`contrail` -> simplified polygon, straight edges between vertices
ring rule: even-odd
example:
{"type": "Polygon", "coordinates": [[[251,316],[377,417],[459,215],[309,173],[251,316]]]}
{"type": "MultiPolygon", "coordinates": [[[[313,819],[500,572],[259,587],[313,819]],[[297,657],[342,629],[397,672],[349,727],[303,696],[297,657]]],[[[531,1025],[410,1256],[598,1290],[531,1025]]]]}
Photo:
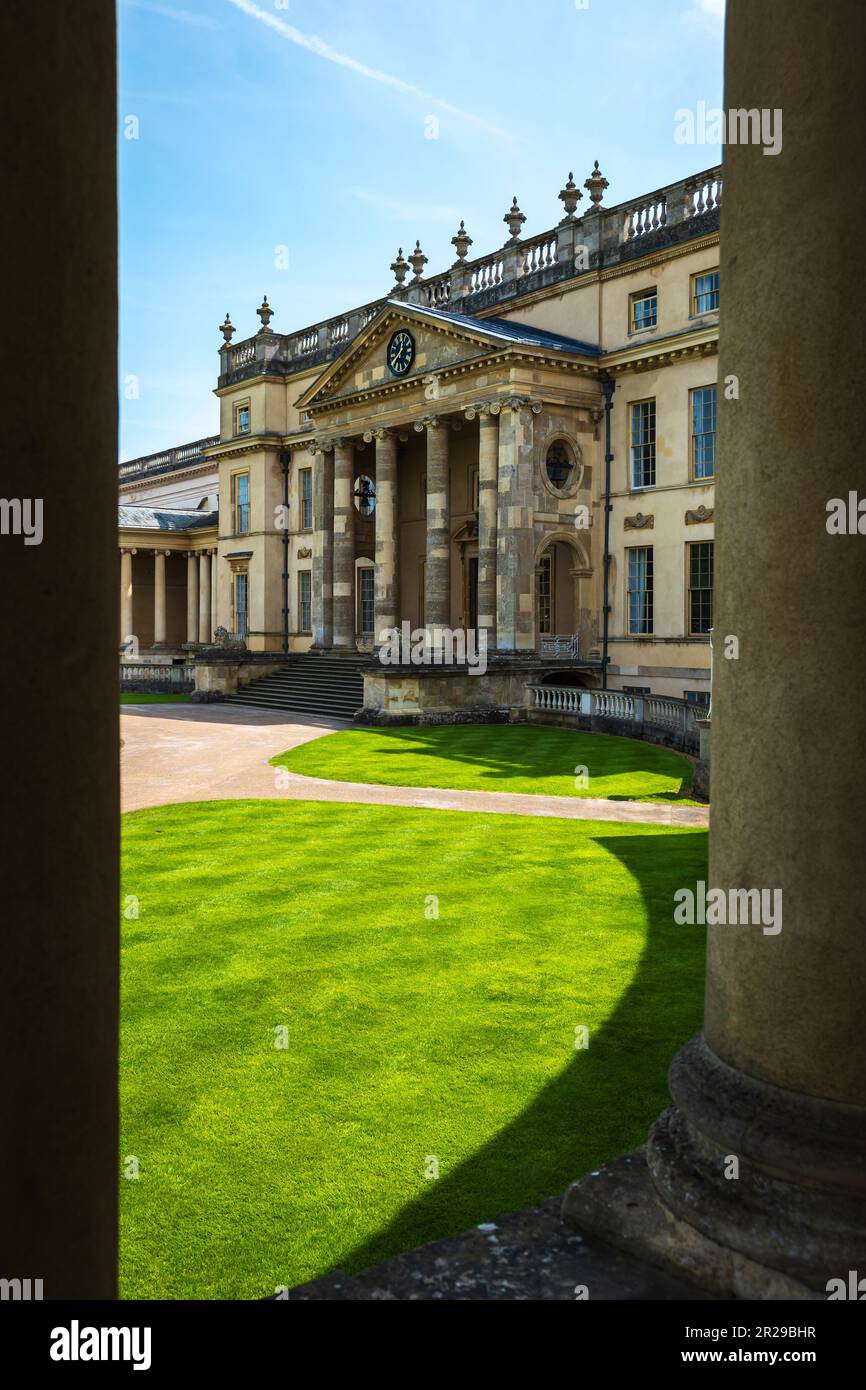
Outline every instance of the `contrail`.
{"type": "Polygon", "coordinates": [[[274,15],[260,8],[250,0],[228,0],[238,9],[263,23],[291,42],[322,58],[351,70],[364,77],[421,99],[463,120],[469,121],[496,137],[513,140],[510,134],[472,113],[468,112],[401,79],[371,67],[345,54],[340,53],[319,37],[306,34],[274,15]]]}

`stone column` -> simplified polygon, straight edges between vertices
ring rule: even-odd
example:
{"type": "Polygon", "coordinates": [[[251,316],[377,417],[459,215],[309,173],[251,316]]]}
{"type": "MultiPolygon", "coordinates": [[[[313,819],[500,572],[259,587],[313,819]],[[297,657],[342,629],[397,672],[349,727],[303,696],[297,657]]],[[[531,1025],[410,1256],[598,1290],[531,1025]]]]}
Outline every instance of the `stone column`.
{"type": "Polygon", "coordinates": [[[480,413],[478,543],[478,629],[487,629],[488,645],[493,648],[496,644],[496,623],[497,586],[496,579],[497,528],[497,485],[499,438],[499,417],[486,409],[480,413]]]}
{"type": "Polygon", "coordinates": [[[213,640],[218,621],[218,550],[214,549],[211,555],[211,571],[210,575],[211,593],[211,615],[210,622],[211,628],[209,638],[213,640]]]}
{"type": "Polygon", "coordinates": [[[502,403],[499,426],[497,548],[497,624],[496,647],[504,651],[529,651],[535,648],[535,580],[532,477],[533,417],[541,407],[513,398],[502,403]]]}
{"type": "Polygon", "coordinates": [[[154,646],[166,646],[166,552],[157,549],[154,553],[154,646]]]}
{"type": "Polygon", "coordinates": [[[334,539],[333,570],[333,644],[336,649],[355,650],[355,510],[353,493],[354,487],[355,448],[353,440],[335,442],[333,535],[334,539]]]}
{"type": "Polygon", "coordinates": [[[210,592],[210,557],[207,550],[199,553],[199,642],[206,645],[210,643],[210,627],[211,615],[210,592]]]}
{"type": "Polygon", "coordinates": [[[381,632],[399,627],[399,575],[397,439],[390,431],[376,432],[376,500],[375,523],[375,641],[379,641],[381,632]]]}
{"type": "Polygon", "coordinates": [[[133,582],[133,557],[137,551],[133,549],[123,547],[121,551],[121,643],[134,634],[134,618],[133,601],[134,597],[133,582]]]}
{"type": "Polygon", "coordinates": [[[334,458],[331,444],[319,444],[313,451],[314,526],[314,532],[311,588],[313,644],[316,649],[329,649],[333,641],[333,566],[334,544],[333,519],[334,484],[334,458]]]}
{"type": "Polygon", "coordinates": [[[187,571],[187,643],[195,645],[198,641],[198,558],[196,552],[191,551],[187,553],[188,564],[187,571]]]}
{"type": "Polygon", "coordinates": [[[451,551],[449,437],[447,422],[434,418],[415,425],[417,430],[426,429],[427,439],[427,529],[426,552],[425,609],[424,621],[427,628],[451,627],[451,551]]]}
{"type": "MultiPolygon", "coordinates": [[[[862,169],[866,156],[864,110],[849,103],[866,39],[866,11],[852,0],[840,0],[830,26],[816,24],[812,4],[790,0],[781,26],[773,8],[728,0],[726,39],[726,108],[767,104],[784,112],[784,154],[768,158],[756,144],[727,145],[721,259],[720,422],[714,632],[712,819],[708,888],[723,890],[728,924],[709,923],[704,1031],[675,1057],[669,1079],[674,1106],[654,1124],[647,1151],[648,1189],[613,1203],[621,1178],[595,1184],[607,1191],[606,1237],[655,1259],[674,1262],[715,1290],[752,1298],[828,1298],[828,1280],[866,1276],[866,960],[861,882],[866,818],[866,726],[860,698],[838,700],[838,687],[860,691],[866,671],[866,627],[861,618],[866,587],[866,536],[828,531],[831,500],[862,496],[863,322],[858,296],[850,293],[851,266],[858,264],[866,195],[860,178],[825,178],[828,148],[838,171],[862,169]],[[791,215],[804,188],[822,188],[820,217],[791,215]],[[768,899],[747,909],[742,896],[768,889],[768,899]],[[740,894],[731,925],[731,893],[740,894]]],[[[588,1178],[569,1205],[573,1219],[591,1213],[588,1178]]],[[[663,931],[703,931],[671,922],[663,931]]]]}

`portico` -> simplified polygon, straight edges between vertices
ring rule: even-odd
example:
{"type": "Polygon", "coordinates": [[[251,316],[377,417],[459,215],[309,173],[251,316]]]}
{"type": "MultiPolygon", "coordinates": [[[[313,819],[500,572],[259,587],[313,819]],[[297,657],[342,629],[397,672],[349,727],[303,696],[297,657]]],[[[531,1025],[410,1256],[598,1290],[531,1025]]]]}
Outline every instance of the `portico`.
{"type": "MultiPolygon", "coordinates": [[[[367,647],[404,621],[430,628],[484,628],[490,648],[503,655],[535,653],[539,635],[536,556],[553,536],[575,536],[576,573],[587,586],[601,570],[590,524],[577,543],[576,513],[592,511],[592,470],[598,448],[599,384],[592,346],[518,324],[481,320],[392,301],[296,403],[316,432],[292,448],[296,468],[311,455],[316,479],[312,578],[313,646],[337,652],[367,647]],[[375,592],[373,630],[362,631],[365,609],[356,590],[359,560],[373,563],[375,592]],[[403,376],[389,367],[389,346],[410,341],[412,369],[403,376]],[[364,530],[361,511],[364,478],[373,480],[373,526],[364,530]],[[555,474],[547,462],[553,446],[567,461],[555,474]]],[[[570,617],[594,607],[589,595],[570,609],[570,617]]],[[[589,651],[597,635],[587,622],[582,632],[589,651]]]]}
{"type": "Polygon", "coordinates": [[[160,511],[147,508],[121,508],[119,539],[120,567],[120,641],[132,657],[149,650],[165,654],[188,646],[211,643],[217,622],[216,607],[217,548],[215,519],[209,514],[160,511]]]}

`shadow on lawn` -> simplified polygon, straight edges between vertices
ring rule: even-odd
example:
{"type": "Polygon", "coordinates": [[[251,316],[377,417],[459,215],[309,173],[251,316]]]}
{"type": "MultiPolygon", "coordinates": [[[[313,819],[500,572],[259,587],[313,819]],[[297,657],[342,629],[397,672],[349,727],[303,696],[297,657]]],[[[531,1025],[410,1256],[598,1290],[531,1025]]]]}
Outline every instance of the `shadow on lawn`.
{"type": "MultiPolygon", "coordinates": [[[[536,725],[468,725],[443,727],[407,726],[375,730],[380,740],[394,739],[394,749],[379,746],[376,757],[385,759],[419,751],[446,761],[483,769],[483,776],[492,780],[519,775],[535,781],[571,775],[573,766],[571,752],[577,740],[603,740],[605,753],[611,762],[604,769],[605,775],[648,773],[681,778],[680,792],[658,793],[659,799],[668,800],[687,795],[692,780],[691,763],[677,752],[644,741],[574,729],[559,729],[536,725]],[[492,736],[496,736],[496,749],[487,755],[484,745],[492,736]],[[677,760],[672,767],[667,760],[671,758],[677,760]]],[[[630,801],[657,799],[652,797],[622,795],[611,799],[630,801]]]]}
{"type": "MultiPolygon", "coordinates": [[[[668,1102],[666,1074],[673,1053],[702,1026],[704,938],[700,929],[674,925],[672,884],[688,884],[706,874],[706,838],[689,833],[665,838],[663,848],[655,836],[600,838],[596,842],[617,857],[639,884],[647,916],[647,938],[639,966],[629,988],[603,1026],[590,1037],[590,1042],[514,1121],[453,1172],[431,1185],[430,1190],[404,1208],[388,1226],[341,1257],[335,1268],[352,1274],[401,1252],[531,1205],[564,1190],[569,1182],[616,1155],[644,1143],[651,1122],[668,1102]],[[669,1031],[670,1000],[688,1000],[675,1031],[669,1031]]],[[[575,999],[575,1022],[580,1023],[580,998],[575,999]]]]}

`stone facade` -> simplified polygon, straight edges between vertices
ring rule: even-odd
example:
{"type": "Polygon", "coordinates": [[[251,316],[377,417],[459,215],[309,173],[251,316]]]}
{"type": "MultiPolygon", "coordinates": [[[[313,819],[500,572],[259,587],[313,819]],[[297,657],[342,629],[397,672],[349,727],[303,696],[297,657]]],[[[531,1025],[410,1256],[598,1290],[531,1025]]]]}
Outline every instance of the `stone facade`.
{"type": "MultiPolygon", "coordinates": [[[[709,698],[716,377],[720,171],[715,169],[632,202],[605,209],[601,202],[606,183],[597,167],[586,181],[591,208],[579,218],[573,180],[562,192],[567,216],[548,234],[520,237],[525,217],[515,205],[506,216],[512,234],[501,251],[469,262],[465,228],[453,238],[458,259],[446,274],[425,277],[422,249],[393,263],[396,283],[388,298],[302,331],[279,335],[269,324],[274,312],[265,301],[260,332],[235,345],[228,320],[219,357],[219,439],[174,451],[179,486],[189,495],[189,467],[211,470],[220,504],[212,574],[197,573],[198,633],[178,615],[159,621],[159,561],[152,581],[154,621],[139,621],[145,645],[209,640],[201,604],[211,603],[211,625],[243,632],[252,652],[370,649],[393,626],[485,630],[490,650],[515,659],[536,653],[544,636],[577,637],[578,658],[569,663],[574,685],[601,684],[605,569],[609,580],[608,685],[614,689],[709,698]],[[610,418],[610,550],[605,556],[605,381],[614,383],[610,418]]],[[[166,456],[124,465],[123,487],[142,506],[166,503],[166,456]]]]}

